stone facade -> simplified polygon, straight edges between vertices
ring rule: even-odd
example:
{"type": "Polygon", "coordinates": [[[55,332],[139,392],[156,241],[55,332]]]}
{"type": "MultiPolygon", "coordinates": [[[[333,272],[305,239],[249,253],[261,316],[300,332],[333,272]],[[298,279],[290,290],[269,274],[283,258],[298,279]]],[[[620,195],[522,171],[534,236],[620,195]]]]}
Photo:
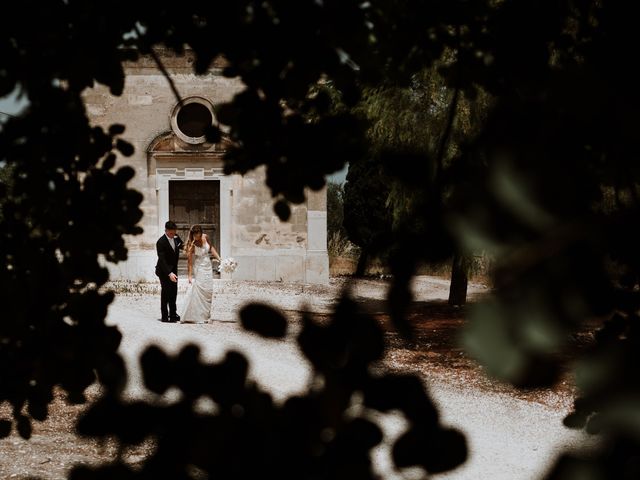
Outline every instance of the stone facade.
{"type": "MultiPolygon", "coordinates": [[[[273,211],[273,200],[265,183],[265,168],[259,168],[244,175],[224,175],[222,159],[227,143],[211,144],[196,141],[190,142],[175,125],[179,106],[167,79],[159,71],[152,59],[147,57],[127,65],[124,94],[113,97],[105,87],[97,86],[85,94],[85,101],[89,118],[94,125],[106,127],[116,122],[127,126],[123,137],[135,146],[135,154],[129,158],[119,157],[118,164],[132,166],[136,173],[130,185],[143,194],[143,235],[128,237],[129,259],[116,265],[108,264],[112,279],[126,279],[138,281],[154,281],[155,243],[164,230],[163,226],[170,213],[170,183],[184,181],[219,181],[219,216],[217,220],[219,239],[219,252],[223,258],[235,257],[239,266],[233,274],[222,274],[223,279],[275,281],[322,284],[328,282],[329,272],[326,231],[326,191],[307,191],[307,203],[293,206],[289,222],[281,222],[273,211]]],[[[182,57],[160,51],[160,57],[181,97],[213,107],[227,101],[244,88],[239,80],[221,76],[222,63],[214,63],[207,74],[198,76],[192,73],[193,58],[188,51],[182,57]]]]}

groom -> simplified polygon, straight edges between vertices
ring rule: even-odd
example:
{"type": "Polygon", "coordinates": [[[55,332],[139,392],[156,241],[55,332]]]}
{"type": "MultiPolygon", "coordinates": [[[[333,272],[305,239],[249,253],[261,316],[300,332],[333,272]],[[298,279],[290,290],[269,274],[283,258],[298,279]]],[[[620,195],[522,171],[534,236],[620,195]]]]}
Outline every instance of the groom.
{"type": "Polygon", "coordinates": [[[168,220],[165,224],[165,234],[160,237],[156,244],[158,259],[155,269],[155,273],[159,277],[161,284],[161,322],[178,322],[180,318],[177,313],[176,309],[177,287],[177,270],[179,254],[179,250],[183,247],[183,242],[176,234],[177,227],[175,223],[168,220]]]}

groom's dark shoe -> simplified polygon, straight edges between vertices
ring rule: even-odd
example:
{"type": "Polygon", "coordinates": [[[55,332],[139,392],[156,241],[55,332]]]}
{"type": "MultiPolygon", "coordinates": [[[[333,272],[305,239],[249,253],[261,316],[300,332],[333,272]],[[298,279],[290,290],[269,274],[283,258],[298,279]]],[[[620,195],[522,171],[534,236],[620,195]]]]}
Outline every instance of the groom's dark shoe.
{"type": "Polygon", "coordinates": [[[170,322],[170,319],[166,317],[163,317],[159,319],[159,321],[167,323],[168,322],[170,322]]]}

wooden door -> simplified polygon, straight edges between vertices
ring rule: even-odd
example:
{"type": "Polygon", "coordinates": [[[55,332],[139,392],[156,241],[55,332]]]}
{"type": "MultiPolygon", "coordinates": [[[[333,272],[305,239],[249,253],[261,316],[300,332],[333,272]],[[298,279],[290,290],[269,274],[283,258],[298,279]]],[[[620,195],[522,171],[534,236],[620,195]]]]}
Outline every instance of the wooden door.
{"type": "MultiPolygon", "coordinates": [[[[193,181],[169,181],[169,218],[176,223],[179,237],[186,243],[191,225],[199,224],[212,242],[216,250],[220,253],[220,230],[219,226],[220,220],[220,181],[202,181],[197,180],[193,181]]],[[[179,274],[186,275],[186,256],[183,251],[180,256],[179,269],[179,274]]]]}

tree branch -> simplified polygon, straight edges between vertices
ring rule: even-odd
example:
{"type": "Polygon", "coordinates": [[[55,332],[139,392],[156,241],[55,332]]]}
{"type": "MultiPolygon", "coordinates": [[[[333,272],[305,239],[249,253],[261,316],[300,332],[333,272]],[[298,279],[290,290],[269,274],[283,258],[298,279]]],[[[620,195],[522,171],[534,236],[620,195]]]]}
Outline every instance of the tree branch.
{"type": "MultiPolygon", "coordinates": [[[[154,50],[152,45],[149,45],[149,51],[151,56],[156,64],[158,68],[165,77],[169,83],[171,89],[179,104],[183,101],[179,93],[175,84],[171,78],[166,68],[163,64],[161,60],[154,50]]],[[[142,33],[137,25],[135,25],[136,34],[138,35],[138,38],[142,39],[142,33]]]]}
{"type": "MultiPolygon", "coordinates": [[[[444,167],[444,160],[451,133],[453,129],[453,125],[456,115],[458,102],[459,98],[460,88],[458,84],[459,66],[459,59],[456,51],[456,62],[454,66],[456,75],[455,82],[455,87],[448,111],[444,130],[439,142],[436,158],[436,172],[434,182],[435,187],[434,191],[439,197],[441,193],[441,178],[444,167]]],[[[456,30],[458,39],[460,38],[460,27],[458,26],[456,30]]]]}
{"type": "Polygon", "coordinates": [[[444,131],[440,139],[437,152],[436,161],[437,161],[436,168],[437,166],[436,172],[435,183],[439,183],[443,168],[444,161],[444,157],[446,153],[446,148],[449,142],[456,114],[460,88],[456,85],[449,107],[447,114],[447,118],[444,131]]]}

